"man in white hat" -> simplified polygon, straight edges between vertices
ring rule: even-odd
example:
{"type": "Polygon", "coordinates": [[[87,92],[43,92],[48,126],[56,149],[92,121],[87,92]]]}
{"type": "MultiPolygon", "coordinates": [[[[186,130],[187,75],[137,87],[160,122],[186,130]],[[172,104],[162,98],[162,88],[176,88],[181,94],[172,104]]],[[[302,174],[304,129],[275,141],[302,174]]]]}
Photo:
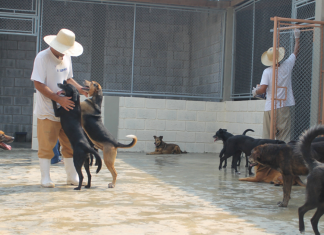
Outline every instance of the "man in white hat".
{"type": "Polygon", "coordinates": [[[70,143],[61,126],[60,122],[60,118],[55,117],[51,99],[60,104],[64,109],[68,110],[73,109],[74,105],[70,97],[62,97],[56,94],[60,90],[56,83],[61,83],[65,80],[76,87],[80,93],[87,96],[87,93],[82,90],[80,85],[73,79],[71,56],[78,56],[83,53],[83,49],[82,45],[75,41],[75,34],[71,31],[67,29],[61,29],[57,35],[49,35],[44,37],[44,40],[50,47],[38,53],[34,61],[34,66],[31,78],[37,91],[36,94],[36,103],[34,113],[37,117],[37,124],[38,152],[41,174],[41,187],[52,188],[55,186],[50,177],[50,171],[51,159],[53,156],[53,150],[58,138],[62,148],[62,154],[64,158],[64,163],[67,176],[67,184],[78,185],[79,180],[74,165],[72,156],[73,152],[70,143]]]}
{"type": "MultiPolygon", "coordinates": [[[[286,142],[290,142],[290,127],[291,123],[289,106],[295,106],[295,102],[293,94],[291,79],[293,67],[299,50],[299,44],[300,30],[295,29],[294,33],[295,39],[295,43],[294,52],[290,55],[288,59],[278,65],[278,82],[276,86],[287,87],[287,92],[285,88],[277,88],[277,99],[287,99],[284,101],[276,101],[275,103],[277,111],[277,119],[276,124],[277,128],[276,139],[282,140],[286,142]]],[[[273,48],[271,47],[268,51],[264,52],[261,57],[261,62],[266,66],[271,66],[264,70],[261,80],[260,85],[255,88],[253,87],[252,93],[255,98],[258,95],[266,93],[266,99],[264,116],[263,121],[263,139],[270,139],[271,96],[272,98],[272,76],[273,70],[272,66],[273,60],[273,48]]],[[[285,53],[285,49],[281,46],[277,51],[278,59],[279,63],[284,57],[285,53]]]]}

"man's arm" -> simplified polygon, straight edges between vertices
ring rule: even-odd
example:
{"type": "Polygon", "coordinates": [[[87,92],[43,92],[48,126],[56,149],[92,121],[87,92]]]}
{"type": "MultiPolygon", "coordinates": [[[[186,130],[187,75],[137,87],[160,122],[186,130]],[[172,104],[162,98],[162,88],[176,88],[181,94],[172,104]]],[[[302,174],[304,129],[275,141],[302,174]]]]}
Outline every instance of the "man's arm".
{"type": "Polygon", "coordinates": [[[57,102],[58,103],[66,110],[68,111],[71,109],[75,106],[73,101],[69,100],[72,98],[70,97],[62,97],[53,92],[49,87],[42,83],[37,81],[34,81],[34,85],[36,89],[40,92],[46,97],[57,102]]]}
{"type": "Polygon", "coordinates": [[[67,81],[67,83],[72,85],[76,87],[80,94],[85,95],[87,97],[88,97],[88,93],[83,90],[82,91],[82,86],[77,83],[73,78],[68,78],[67,81]]]}
{"type": "Polygon", "coordinates": [[[294,56],[295,54],[296,58],[299,51],[299,43],[300,31],[299,29],[295,29],[294,33],[295,39],[294,56]]]}
{"type": "Polygon", "coordinates": [[[262,94],[266,93],[266,92],[268,85],[261,85],[259,89],[256,90],[256,94],[259,95],[257,94],[262,94]]]}

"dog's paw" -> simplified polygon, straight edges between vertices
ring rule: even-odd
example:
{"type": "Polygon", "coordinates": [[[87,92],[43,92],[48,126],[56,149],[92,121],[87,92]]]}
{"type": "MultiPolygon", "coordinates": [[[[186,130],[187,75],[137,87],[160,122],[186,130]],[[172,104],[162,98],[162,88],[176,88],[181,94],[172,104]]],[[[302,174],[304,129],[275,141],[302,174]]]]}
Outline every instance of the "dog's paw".
{"type": "Polygon", "coordinates": [[[75,190],[81,190],[81,187],[77,187],[75,188],[73,189],[75,190]]]}
{"type": "Polygon", "coordinates": [[[91,186],[90,185],[86,185],[85,188],[90,188],[91,186]]]}
{"type": "Polygon", "coordinates": [[[114,184],[110,183],[108,184],[108,188],[114,188],[116,186],[114,184]]]}
{"type": "Polygon", "coordinates": [[[278,207],[286,207],[288,206],[283,203],[283,202],[279,202],[277,203],[278,207]]]}

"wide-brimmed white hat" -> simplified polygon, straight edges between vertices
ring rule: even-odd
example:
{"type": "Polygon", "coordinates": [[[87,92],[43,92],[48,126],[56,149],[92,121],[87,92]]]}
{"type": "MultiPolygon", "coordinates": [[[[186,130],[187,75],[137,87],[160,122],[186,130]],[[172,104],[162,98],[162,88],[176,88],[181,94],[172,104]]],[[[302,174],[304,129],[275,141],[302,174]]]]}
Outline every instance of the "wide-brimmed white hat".
{"type": "MultiPolygon", "coordinates": [[[[267,50],[267,51],[262,54],[261,59],[262,64],[264,64],[266,66],[272,66],[273,64],[273,47],[272,47],[267,50]]],[[[278,59],[278,63],[279,62],[284,58],[285,53],[285,49],[283,47],[279,47],[279,49],[277,49],[277,51],[276,55],[278,59]]]]}
{"type": "Polygon", "coordinates": [[[81,44],[75,41],[75,35],[71,30],[65,29],[61,29],[58,33],[57,35],[48,35],[44,37],[44,41],[51,47],[57,51],[63,54],[73,56],[78,56],[82,54],[83,52],[83,48],[81,44]]]}

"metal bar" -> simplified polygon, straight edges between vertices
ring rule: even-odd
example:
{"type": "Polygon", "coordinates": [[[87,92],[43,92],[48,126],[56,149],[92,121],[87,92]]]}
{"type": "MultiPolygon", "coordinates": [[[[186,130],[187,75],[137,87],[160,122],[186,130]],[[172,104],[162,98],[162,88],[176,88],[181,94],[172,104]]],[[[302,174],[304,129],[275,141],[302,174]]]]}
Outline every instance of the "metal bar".
{"type": "Polygon", "coordinates": [[[135,54],[134,56],[135,52],[135,42],[136,26],[136,3],[134,6],[134,18],[133,33],[133,37],[132,54],[132,64],[131,81],[131,93],[133,93],[134,73],[134,60],[135,54]]]}
{"type": "Polygon", "coordinates": [[[252,54],[251,69],[250,87],[251,91],[252,90],[253,84],[252,85],[253,81],[253,71],[254,65],[253,67],[254,61],[254,45],[255,29],[255,2],[253,2],[253,21],[252,36],[252,54]]]}
{"type": "Polygon", "coordinates": [[[288,30],[298,28],[307,28],[312,27],[312,28],[316,27],[320,27],[321,26],[317,26],[313,24],[309,25],[296,26],[282,27],[277,28],[279,29],[277,30],[288,30]]]}
{"type": "Polygon", "coordinates": [[[233,88],[234,90],[234,83],[235,71],[234,66],[235,68],[235,49],[236,51],[235,42],[236,33],[235,35],[236,23],[235,24],[236,19],[236,12],[233,12],[233,23],[232,46],[232,61],[231,78],[231,95],[230,95],[232,99],[232,97],[234,92],[233,88]]]}
{"type": "MultiPolygon", "coordinates": [[[[124,5],[132,6],[136,5],[138,7],[153,7],[165,9],[178,9],[192,11],[198,11],[205,12],[212,11],[214,12],[225,11],[225,9],[217,9],[209,8],[195,7],[175,6],[168,5],[168,6],[161,4],[153,4],[134,2],[129,2],[125,1],[125,2],[116,1],[112,1],[92,0],[83,0],[85,1],[79,0],[69,0],[68,2],[90,3],[95,4],[102,4],[117,5],[121,5],[126,6],[124,5]]],[[[62,1],[67,2],[67,0],[50,0],[53,1],[62,1]]]]}
{"type": "Polygon", "coordinates": [[[248,2],[244,3],[241,5],[235,8],[235,12],[240,10],[248,6],[254,2],[254,0],[249,0],[251,1],[246,1],[248,2]]]}
{"type": "MultiPolygon", "coordinates": [[[[309,20],[293,19],[287,18],[277,17],[278,22],[279,21],[284,21],[297,22],[304,23],[319,24],[323,25],[324,23],[324,21],[317,21],[309,20]]],[[[273,21],[274,21],[274,20],[276,17],[271,17],[270,20],[273,21]]]]}
{"type": "Polygon", "coordinates": [[[273,62],[272,67],[273,65],[272,83],[272,88],[271,107],[271,111],[270,130],[270,139],[274,139],[274,103],[275,85],[275,73],[276,65],[277,57],[276,59],[277,49],[277,33],[278,21],[278,17],[274,17],[274,25],[273,44],[273,62]]]}
{"type": "Polygon", "coordinates": [[[221,87],[220,93],[220,97],[223,97],[223,88],[224,72],[224,68],[225,52],[225,41],[226,25],[226,16],[227,14],[226,10],[223,14],[223,19],[222,24],[223,28],[222,33],[223,33],[222,48],[222,55],[221,66],[222,70],[221,79],[221,83],[220,87],[221,87]]]}

